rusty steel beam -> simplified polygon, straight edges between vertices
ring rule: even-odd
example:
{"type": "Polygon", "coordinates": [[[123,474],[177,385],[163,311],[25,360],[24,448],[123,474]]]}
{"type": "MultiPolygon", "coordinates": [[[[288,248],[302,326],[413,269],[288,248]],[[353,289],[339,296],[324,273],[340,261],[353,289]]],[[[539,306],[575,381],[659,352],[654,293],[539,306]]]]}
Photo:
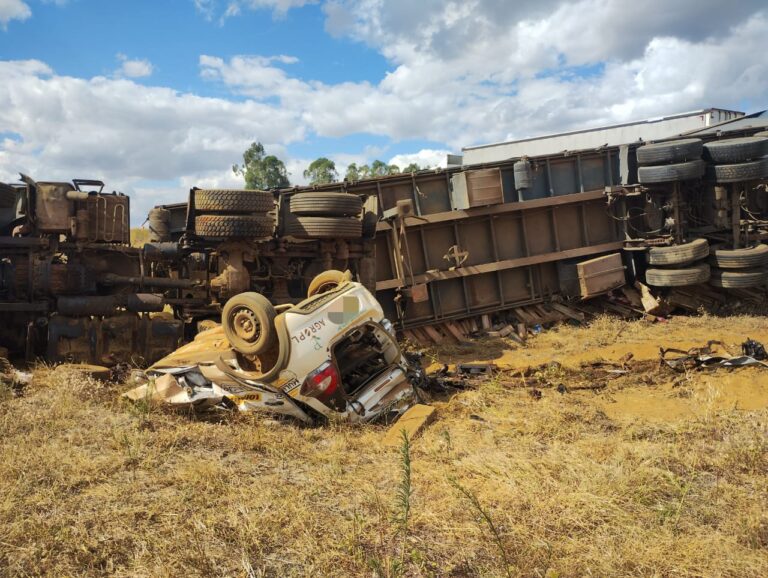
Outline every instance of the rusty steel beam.
{"type": "MultiPolygon", "coordinates": [[[[623,247],[623,241],[616,241],[603,244],[543,254],[521,258],[501,261],[474,266],[462,267],[452,270],[430,272],[414,276],[414,284],[466,277],[474,275],[534,265],[619,250],[623,247]]],[[[396,279],[377,282],[376,289],[378,291],[403,287],[404,285],[396,279]]]]}

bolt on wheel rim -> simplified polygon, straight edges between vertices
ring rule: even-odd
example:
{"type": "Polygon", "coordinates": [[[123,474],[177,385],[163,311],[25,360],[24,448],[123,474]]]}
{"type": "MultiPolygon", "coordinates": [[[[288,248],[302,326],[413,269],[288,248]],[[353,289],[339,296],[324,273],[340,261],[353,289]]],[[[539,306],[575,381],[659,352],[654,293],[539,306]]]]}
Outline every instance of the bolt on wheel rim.
{"type": "Polygon", "coordinates": [[[242,308],[235,311],[232,317],[233,323],[232,323],[234,331],[237,337],[249,342],[253,342],[258,339],[260,332],[259,323],[254,313],[250,309],[242,308]]]}

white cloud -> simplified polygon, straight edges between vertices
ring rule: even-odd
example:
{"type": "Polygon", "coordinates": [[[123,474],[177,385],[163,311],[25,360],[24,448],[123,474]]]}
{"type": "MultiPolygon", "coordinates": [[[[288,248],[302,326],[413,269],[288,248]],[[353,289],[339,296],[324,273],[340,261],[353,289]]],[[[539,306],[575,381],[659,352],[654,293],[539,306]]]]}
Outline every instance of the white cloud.
{"type": "MultiPolygon", "coordinates": [[[[14,180],[20,171],[41,179],[102,178],[111,186],[128,193],[143,182],[189,182],[214,178],[226,183],[232,163],[239,161],[243,152],[253,140],[260,140],[269,152],[304,138],[305,131],[295,114],[275,106],[253,101],[236,102],[181,93],[165,88],[144,86],[127,79],[96,77],[89,80],[57,75],[41,61],[0,62],[0,133],[13,133],[19,137],[0,140],[0,180],[14,180]]],[[[185,199],[184,187],[180,187],[173,197],[153,197],[154,204],[185,199]]],[[[135,201],[136,215],[148,208],[135,201]]]]}
{"type": "Polygon", "coordinates": [[[420,168],[434,168],[441,167],[443,168],[447,166],[447,156],[451,152],[447,150],[422,149],[415,153],[405,154],[399,154],[394,156],[389,160],[389,164],[393,164],[403,169],[412,163],[416,163],[420,168]]]}
{"type": "Polygon", "coordinates": [[[22,21],[28,19],[32,14],[30,7],[23,0],[0,0],[0,28],[6,29],[8,23],[12,20],[18,20],[22,21]]]}
{"type": "Polygon", "coordinates": [[[153,66],[150,61],[143,59],[130,59],[124,54],[118,53],[117,58],[121,65],[117,70],[115,74],[118,76],[129,78],[136,78],[147,77],[151,75],[153,71],[153,66]]]}
{"type": "Polygon", "coordinates": [[[216,0],[192,0],[196,8],[207,20],[212,20],[214,16],[217,12],[221,12],[219,22],[223,24],[226,19],[240,15],[243,9],[252,10],[271,10],[274,18],[279,19],[284,18],[291,9],[298,8],[311,4],[317,4],[320,0],[228,0],[227,2],[216,0]],[[223,11],[221,11],[220,5],[225,5],[223,11]]]}

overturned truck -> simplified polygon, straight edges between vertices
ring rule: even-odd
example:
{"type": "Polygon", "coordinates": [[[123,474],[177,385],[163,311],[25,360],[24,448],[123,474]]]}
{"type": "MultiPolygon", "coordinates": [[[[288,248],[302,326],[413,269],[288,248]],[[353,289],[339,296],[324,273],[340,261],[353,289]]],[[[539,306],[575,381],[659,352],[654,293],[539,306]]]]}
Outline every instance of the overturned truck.
{"type": "Polygon", "coordinates": [[[218,321],[229,298],[244,292],[258,292],[276,305],[294,304],[335,286],[336,278],[324,271],[343,270],[374,293],[396,328],[435,342],[444,337],[459,338],[477,325],[488,326],[491,314],[533,325],[554,309],[573,315],[561,302],[589,299],[629,283],[644,283],[662,293],[702,288],[719,291],[765,290],[768,251],[762,242],[768,235],[768,137],[768,119],[763,112],[656,143],[637,143],[370,179],[273,191],[190,190],[186,202],[155,207],[148,216],[151,242],[139,249],[128,246],[128,198],[118,194],[106,195],[98,182],[37,183],[25,177],[20,185],[2,185],[2,204],[0,309],[3,313],[2,345],[32,357],[43,354],[50,359],[80,359],[105,364],[137,358],[148,364],[193,335],[210,320],[218,321]]]}

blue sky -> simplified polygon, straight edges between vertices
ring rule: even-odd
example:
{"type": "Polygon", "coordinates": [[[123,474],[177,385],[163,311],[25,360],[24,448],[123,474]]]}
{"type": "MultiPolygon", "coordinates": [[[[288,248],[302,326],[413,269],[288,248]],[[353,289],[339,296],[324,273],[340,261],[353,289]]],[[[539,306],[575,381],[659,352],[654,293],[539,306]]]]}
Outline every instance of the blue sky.
{"type": "Polygon", "coordinates": [[[238,186],[230,168],[253,139],[285,160],[294,183],[303,183],[302,170],[319,155],[333,158],[343,175],[346,165],[379,159],[400,164],[438,165],[463,146],[584,128],[713,106],[753,111],[768,105],[768,65],[761,56],[768,48],[768,19],[764,2],[744,0],[722,11],[717,0],[629,3],[618,0],[461,0],[165,0],[0,0],[0,173],[0,180],[10,180],[21,170],[41,179],[101,178],[134,197],[134,214],[143,214],[152,204],[180,200],[189,186],[238,186]]]}

